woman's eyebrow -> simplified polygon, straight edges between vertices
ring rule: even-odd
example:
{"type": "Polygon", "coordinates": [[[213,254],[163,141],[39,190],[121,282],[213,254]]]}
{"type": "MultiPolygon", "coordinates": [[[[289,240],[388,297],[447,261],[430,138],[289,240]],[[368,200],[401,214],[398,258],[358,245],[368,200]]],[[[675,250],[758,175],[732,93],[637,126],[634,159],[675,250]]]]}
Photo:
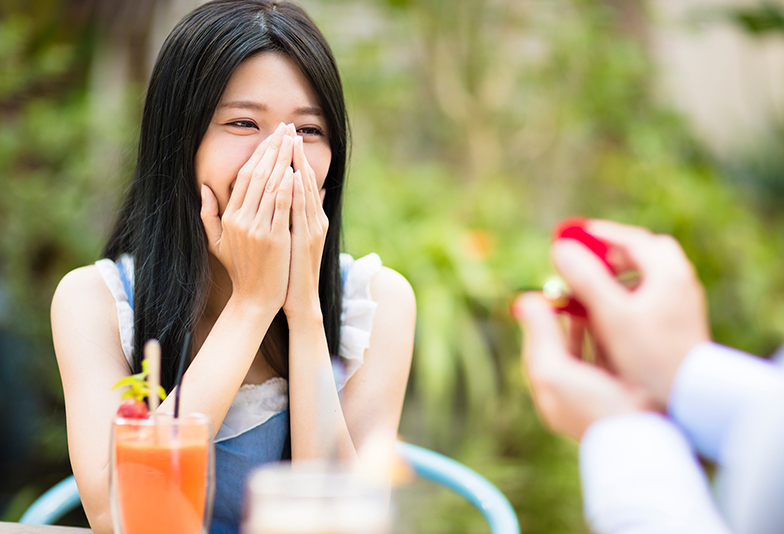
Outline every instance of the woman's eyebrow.
{"type": "Polygon", "coordinates": [[[314,106],[308,107],[301,107],[294,110],[294,115],[308,115],[323,116],[323,111],[320,107],[314,106]]]}
{"type": "Polygon", "coordinates": [[[245,109],[249,109],[259,111],[267,111],[268,107],[264,104],[258,102],[248,101],[229,101],[227,102],[222,102],[216,107],[219,109],[228,108],[245,109]]]}
{"type": "MultiPolygon", "coordinates": [[[[264,112],[268,110],[268,106],[260,102],[248,101],[229,101],[227,102],[223,102],[218,105],[218,109],[230,108],[239,109],[249,109],[261,112],[264,112]]],[[[317,106],[306,106],[297,108],[292,113],[299,116],[306,115],[323,116],[323,110],[317,106]]]]}

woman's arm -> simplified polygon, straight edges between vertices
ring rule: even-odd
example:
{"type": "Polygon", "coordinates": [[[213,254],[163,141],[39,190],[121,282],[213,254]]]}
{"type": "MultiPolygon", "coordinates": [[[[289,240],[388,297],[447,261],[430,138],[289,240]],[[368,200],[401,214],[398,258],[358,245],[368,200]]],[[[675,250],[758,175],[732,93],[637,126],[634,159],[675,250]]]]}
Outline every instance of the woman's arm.
{"type": "Polygon", "coordinates": [[[296,317],[289,320],[290,334],[289,393],[291,408],[292,456],[294,460],[325,458],[356,459],[356,453],[370,435],[384,435],[392,445],[396,437],[412,356],[415,321],[415,301],[413,292],[406,279],[391,269],[384,268],[371,280],[371,296],[377,304],[369,348],[365,352],[363,364],[351,378],[339,397],[335,384],[322,322],[320,316],[307,319],[296,317]]]}
{"type": "MultiPolygon", "coordinates": [[[[217,201],[210,191],[203,190],[203,217],[211,251],[227,269],[232,281],[232,294],[186,372],[181,399],[182,412],[201,412],[211,417],[214,433],[219,428],[256,355],[264,335],[285,299],[290,251],[289,222],[293,181],[290,167],[292,140],[285,141],[282,129],[261,146],[240,172],[230,202],[222,218],[218,217],[217,201]]],[[[69,448],[73,469],[88,518],[94,531],[99,534],[111,532],[108,473],[111,422],[120,403],[120,392],[110,390],[117,381],[131,373],[120,343],[116,304],[97,267],[91,266],[70,272],[60,283],[53,299],[51,315],[54,342],[65,395],[69,448]]],[[[171,395],[161,405],[160,411],[173,411],[173,399],[171,395]]]]}
{"type": "Polygon", "coordinates": [[[371,280],[371,296],[378,304],[374,319],[370,348],[366,351],[364,363],[346,385],[340,397],[334,380],[318,294],[319,269],[329,221],[323,210],[316,177],[305,156],[302,138],[297,136],[293,152],[294,180],[291,221],[291,263],[288,289],[283,307],[289,326],[289,393],[291,416],[292,460],[326,458],[355,459],[359,448],[370,434],[387,436],[391,447],[396,436],[412,356],[415,319],[415,303],[412,289],[403,277],[389,269],[383,269],[371,280]]]}
{"type": "MultiPolygon", "coordinates": [[[[69,453],[84,507],[92,528],[98,534],[112,532],[109,506],[109,465],[111,423],[119,405],[121,392],[110,388],[120,379],[131,374],[120,343],[116,304],[96,266],[89,266],[72,271],[61,281],[53,298],[51,313],[54,344],[62,379],[65,398],[69,453]]],[[[201,412],[209,415],[213,424],[213,433],[217,431],[258,350],[263,335],[275,314],[229,300],[189,369],[181,397],[181,411],[186,412],[201,412]]],[[[173,395],[158,408],[163,411],[173,411],[173,395]]]]}
{"type": "Polygon", "coordinates": [[[109,452],[111,421],[120,403],[120,391],[110,390],[116,381],[130,374],[131,370],[124,356],[120,342],[116,303],[95,265],[74,270],[63,278],[54,295],[51,310],[51,319],[54,345],[64,389],[69,453],[84,509],[95,534],[112,533],[112,526],[109,508],[109,452]]]}
{"type": "Polygon", "coordinates": [[[416,315],[416,305],[413,289],[404,277],[392,269],[384,268],[371,280],[371,297],[377,304],[371,335],[370,346],[365,352],[363,363],[347,383],[341,394],[343,409],[351,436],[359,449],[369,435],[381,433],[393,444],[396,438],[409,374],[413,350],[416,315]]]}

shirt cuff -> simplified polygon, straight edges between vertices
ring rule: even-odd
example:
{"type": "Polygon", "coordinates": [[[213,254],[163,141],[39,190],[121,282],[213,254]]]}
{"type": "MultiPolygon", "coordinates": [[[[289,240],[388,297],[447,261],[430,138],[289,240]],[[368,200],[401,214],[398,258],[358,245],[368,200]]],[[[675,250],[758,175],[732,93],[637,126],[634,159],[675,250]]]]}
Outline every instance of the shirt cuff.
{"type": "Polygon", "coordinates": [[[711,497],[707,481],[687,440],[675,425],[662,415],[651,413],[639,413],[610,417],[596,422],[586,431],[580,446],[580,466],[583,490],[585,516],[593,531],[600,534],[697,533],[730,534],[711,497]]]}
{"type": "Polygon", "coordinates": [[[668,414],[681,428],[700,454],[705,458],[722,463],[722,454],[728,431],[738,414],[742,414],[748,403],[778,387],[782,379],[781,371],[769,361],[709,341],[698,345],[689,352],[679,368],[673,383],[668,405],[668,414]]]}

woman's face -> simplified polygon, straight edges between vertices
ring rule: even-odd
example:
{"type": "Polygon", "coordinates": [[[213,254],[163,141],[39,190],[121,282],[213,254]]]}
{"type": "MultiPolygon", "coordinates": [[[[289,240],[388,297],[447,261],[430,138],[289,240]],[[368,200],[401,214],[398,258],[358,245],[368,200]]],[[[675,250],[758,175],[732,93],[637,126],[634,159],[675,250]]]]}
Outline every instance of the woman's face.
{"type": "Polygon", "coordinates": [[[317,182],[322,191],[331,160],[331,153],[326,122],[319,98],[309,82],[289,56],[275,52],[264,52],[243,61],[231,77],[196,154],[195,169],[198,187],[205,183],[214,193],[218,201],[220,214],[224,212],[239,171],[260,144],[273,133],[280,123],[293,123],[304,142],[305,155],[316,176],[317,182]]]}

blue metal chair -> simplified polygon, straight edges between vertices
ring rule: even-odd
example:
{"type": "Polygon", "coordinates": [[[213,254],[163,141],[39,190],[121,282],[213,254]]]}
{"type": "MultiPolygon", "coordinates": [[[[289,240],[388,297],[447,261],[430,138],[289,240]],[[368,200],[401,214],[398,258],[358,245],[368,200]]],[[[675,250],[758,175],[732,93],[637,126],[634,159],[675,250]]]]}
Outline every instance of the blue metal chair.
{"type": "Polygon", "coordinates": [[[493,534],[520,534],[518,519],[508,500],[497,488],[486,479],[464,465],[443,455],[421,447],[402,442],[396,442],[396,452],[409,463],[417,475],[437,483],[451,490],[465,498],[481,511],[487,520],[493,534]]]}
{"type": "Polygon", "coordinates": [[[26,511],[19,522],[29,524],[52,524],[64,515],[78,506],[81,502],[74,477],[70,476],[52,487],[37,499],[26,511]]]}
{"type": "MultiPolygon", "coordinates": [[[[440,484],[465,498],[480,510],[487,520],[493,534],[520,534],[519,526],[516,514],[503,494],[487,480],[469,468],[447,457],[427,449],[399,441],[396,445],[396,451],[413,469],[418,476],[440,484]]],[[[32,504],[20,519],[20,523],[35,524],[52,524],[81,503],[74,477],[70,476],[47,491],[32,504]]]]}

